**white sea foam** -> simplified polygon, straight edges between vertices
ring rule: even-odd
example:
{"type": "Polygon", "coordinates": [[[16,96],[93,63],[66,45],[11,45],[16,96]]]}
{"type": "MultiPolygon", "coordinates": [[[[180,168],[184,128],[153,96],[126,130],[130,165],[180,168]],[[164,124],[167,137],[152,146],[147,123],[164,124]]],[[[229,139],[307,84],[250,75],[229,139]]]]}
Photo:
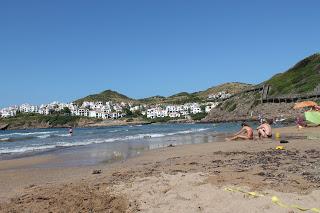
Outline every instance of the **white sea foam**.
{"type": "Polygon", "coordinates": [[[42,150],[55,148],[57,146],[53,145],[42,145],[44,146],[39,146],[35,147],[31,146],[27,147],[27,146],[22,147],[6,148],[0,148],[0,154],[4,154],[21,153],[33,151],[37,151],[42,150]]]}
{"type": "Polygon", "coordinates": [[[171,133],[170,133],[165,134],[169,136],[173,135],[182,134],[187,134],[197,132],[205,131],[211,129],[209,128],[201,128],[199,129],[195,129],[180,131],[175,132],[171,133]]]}
{"type": "Polygon", "coordinates": [[[57,131],[46,131],[42,132],[18,132],[6,134],[1,134],[0,136],[6,136],[4,137],[11,136],[23,136],[36,135],[40,135],[53,134],[59,132],[57,131]]]}
{"type": "Polygon", "coordinates": [[[70,137],[70,134],[43,134],[45,135],[41,135],[35,136],[38,138],[43,139],[51,137],[70,137]]]}
{"type": "Polygon", "coordinates": [[[108,132],[113,133],[122,131],[124,130],[117,129],[115,130],[111,130],[108,132]]]}
{"type": "Polygon", "coordinates": [[[52,136],[49,134],[45,134],[47,135],[41,135],[37,136],[37,137],[42,139],[47,138],[52,136]]]}
{"type": "Polygon", "coordinates": [[[55,134],[55,136],[62,137],[68,137],[72,136],[68,133],[66,134],[55,134]]]}

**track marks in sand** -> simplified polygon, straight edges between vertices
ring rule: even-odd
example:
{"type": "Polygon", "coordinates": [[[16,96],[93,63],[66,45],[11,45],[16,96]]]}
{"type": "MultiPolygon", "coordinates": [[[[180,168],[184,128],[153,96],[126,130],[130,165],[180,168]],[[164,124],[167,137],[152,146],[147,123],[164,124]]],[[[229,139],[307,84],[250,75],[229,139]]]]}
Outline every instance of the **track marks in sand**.
{"type": "Polygon", "coordinates": [[[292,192],[307,193],[315,189],[320,187],[320,151],[314,149],[310,149],[303,151],[299,151],[294,149],[282,151],[268,149],[268,150],[257,152],[248,152],[244,151],[232,152],[224,152],[220,151],[207,154],[200,157],[196,155],[192,155],[179,157],[172,157],[159,161],[150,162],[133,168],[125,168],[113,174],[114,181],[127,181],[133,178],[140,177],[156,176],[162,173],[170,174],[185,173],[195,173],[199,172],[209,174],[210,183],[221,186],[227,184],[240,184],[250,186],[257,189],[276,189],[283,192],[292,192]]]}
{"type": "Polygon", "coordinates": [[[103,184],[90,185],[85,183],[79,183],[75,184],[67,184],[56,186],[39,187],[35,186],[28,189],[21,195],[13,199],[9,202],[0,204],[0,212],[40,212],[44,213],[49,212],[111,212],[120,213],[125,212],[128,207],[128,203],[127,199],[120,195],[115,196],[109,188],[103,184]]]}
{"type": "MultiPolygon", "coordinates": [[[[160,175],[143,178],[137,178],[128,183],[120,183],[114,187],[115,190],[125,194],[129,198],[130,206],[128,212],[142,212],[163,213],[172,212],[183,213],[206,212],[217,212],[221,213],[232,212],[244,213],[251,212],[276,212],[287,213],[289,209],[283,209],[272,203],[269,197],[262,197],[254,198],[238,193],[231,193],[226,191],[221,187],[214,186],[206,181],[209,175],[202,173],[191,173],[185,174],[179,173],[173,175],[162,173],[160,175]]],[[[293,202],[302,205],[312,206],[320,202],[320,191],[316,191],[308,195],[289,194],[270,191],[265,191],[266,194],[274,194],[282,198],[287,202],[293,202]]]]}

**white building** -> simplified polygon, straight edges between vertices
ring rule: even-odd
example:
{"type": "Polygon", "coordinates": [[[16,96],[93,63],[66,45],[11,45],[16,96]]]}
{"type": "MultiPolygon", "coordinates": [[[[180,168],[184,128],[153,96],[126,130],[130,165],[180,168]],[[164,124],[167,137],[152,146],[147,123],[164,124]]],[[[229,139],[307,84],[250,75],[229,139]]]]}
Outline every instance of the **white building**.
{"type": "Polygon", "coordinates": [[[1,110],[1,112],[0,113],[2,118],[4,118],[16,116],[16,112],[18,111],[15,110],[1,110]]]}
{"type": "Polygon", "coordinates": [[[231,97],[231,94],[226,92],[227,91],[222,91],[220,92],[219,92],[215,94],[210,94],[208,97],[208,99],[214,100],[215,99],[225,99],[231,97]]]}
{"type": "Polygon", "coordinates": [[[216,103],[211,103],[211,104],[206,106],[205,108],[205,112],[208,113],[220,103],[218,102],[214,102],[216,103]]]}
{"type": "Polygon", "coordinates": [[[129,110],[132,112],[135,112],[139,110],[140,110],[141,107],[139,106],[132,106],[132,108],[131,106],[129,110]]]}
{"type": "Polygon", "coordinates": [[[173,113],[169,113],[169,117],[174,118],[182,117],[181,116],[181,114],[177,112],[171,112],[173,113]]]}
{"type": "Polygon", "coordinates": [[[152,109],[147,109],[147,113],[145,114],[147,114],[147,118],[149,118],[153,119],[157,117],[157,112],[156,114],[157,108],[150,108],[152,109]]]}
{"type": "Polygon", "coordinates": [[[167,117],[168,115],[167,111],[160,108],[161,107],[156,107],[154,108],[148,109],[147,112],[147,118],[151,118],[154,119],[152,118],[163,117],[167,117]]]}
{"type": "Polygon", "coordinates": [[[39,114],[48,115],[50,114],[50,109],[46,107],[40,107],[38,112],[39,114]]]}
{"type": "Polygon", "coordinates": [[[89,115],[89,109],[85,108],[81,108],[77,110],[75,115],[79,116],[83,116],[88,117],[89,115]]]}
{"type": "Polygon", "coordinates": [[[37,106],[27,104],[23,104],[19,107],[19,111],[25,113],[38,113],[39,107],[37,106]]]}
{"type": "Polygon", "coordinates": [[[194,107],[192,110],[192,114],[195,114],[203,112],[202,111],[200,107],[194,107]]]}
{"type": "Polygon", "coordinates": [[[115,104],[113,107],[113,109],[117,112],[122,112],[123,109],[121,105],[115,104]]]}

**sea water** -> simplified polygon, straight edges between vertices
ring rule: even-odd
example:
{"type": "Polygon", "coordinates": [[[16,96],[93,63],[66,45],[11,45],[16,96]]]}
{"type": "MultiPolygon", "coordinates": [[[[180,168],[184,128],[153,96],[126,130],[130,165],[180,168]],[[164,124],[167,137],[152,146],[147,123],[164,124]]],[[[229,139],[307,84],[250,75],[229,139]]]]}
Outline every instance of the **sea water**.
{"type": "Polygon", "coordinates": [[[175,146],[184,144],[205,143],[217,141],[218,134],[225,134],[237,131],[240,127],[240,123],[221,123],[217,124],[161,124],[141,125],[93,128],[75,128],[72,136],[68,135],[68,128],[52,129],[14,130],[4,131],[0,132],[0,159],[9,159],[49,153],[62,156],[60,158],[68,158],[68,163],[76,165],[93,164],[100,162],[107,162],[115,160],[119,160],[138,155],[143,151],[153,149],[169,146],[175,146]]]}

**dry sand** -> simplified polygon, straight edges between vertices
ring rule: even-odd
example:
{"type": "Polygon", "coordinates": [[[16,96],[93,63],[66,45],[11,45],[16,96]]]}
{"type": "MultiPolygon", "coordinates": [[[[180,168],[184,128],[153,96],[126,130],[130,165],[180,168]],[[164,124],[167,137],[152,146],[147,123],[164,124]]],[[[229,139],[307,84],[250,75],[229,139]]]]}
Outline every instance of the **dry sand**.
{"type": "Polygon", "coordinates": [[[276,146],[280,145],[279,141],[272,140],[256,141],[218,142],[203,144],[186,145],[149,151],[138,157],[133,158],[128,161],[105,165],[99,165],[92,167],[70,168],[32,168],[40,162],[50,160],[58,160],[51,156],[45,156],[14,160],[0,161],[0,212],[7,212],[293,212],[298,212],[298,209],[289,209],[283,208],[271,202],[271,195],[277,195],[285,204],[297,204],[307,208],[320,207],[320,128],[311,128],[300,130],[291,127],[274,130],[289,139],[289,144],[283,144],[286,150],[275,150],[276,146]],[[240,188],[249,191],[254,191],[267,195],[263,197],[253,198],[241,192],[232,192],[223,190],[227,186],[240,188]],[[100,169],[103,173],[95,175],[91,174],[93,169],[100,169]]]}

